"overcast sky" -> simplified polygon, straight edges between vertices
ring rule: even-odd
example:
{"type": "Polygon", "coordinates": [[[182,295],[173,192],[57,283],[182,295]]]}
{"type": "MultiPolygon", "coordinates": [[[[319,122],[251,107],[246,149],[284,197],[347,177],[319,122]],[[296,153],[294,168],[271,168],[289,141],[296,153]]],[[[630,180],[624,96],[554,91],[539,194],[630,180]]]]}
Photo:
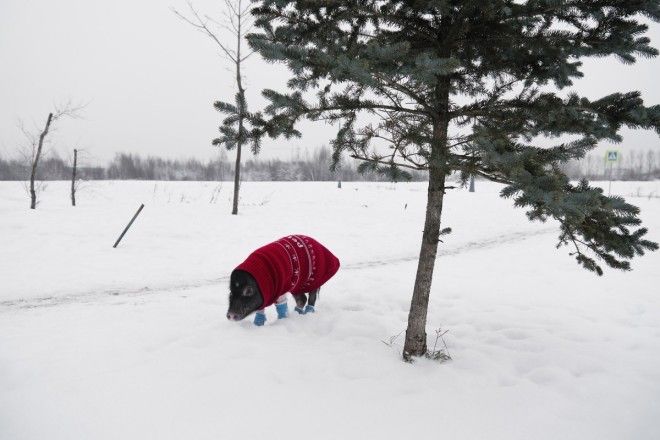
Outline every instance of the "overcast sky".
{"type": "MultiPolygon", "coordinates": [[[[233,96],[233,75],[213,43],[174,16],[170,7],[185,8],[185,2],[174,0],[0,0],[0,155],[14,156],[22,140],[16,121],[23,119],[29,124],[43,125],[54,104],[69,101],[90,103],[83,111],[84,120],[63,120],[54,136],[52,148],[64,156],[74,147],[85,148],[93,161],[104,162],[120,151],[177,158],[184,157],[211,158],[219,151],[209,141],[216,136],[221,117],[212,107],[212,102],[219,99],[230,100],[233,96]]],[[[643,60],[632,66],[625,66],[609,58],[585,62],[585,78],[575,85],[579,93],[593,99],[615,91],[641,90],[647,105],[660,103],[659,59],[643,60]]],[[[320,123],[302,125],[303,138],[291,141],[264,141],[263,156],[287,158],[299,151],[312,150],[326,143],[334,134],[334,128],[320,123]]],[[[282,88],[287,77],[286,69],[261,62],[256,56],[247,62],[245,69],[249,105],[254,108],[263,102],[259,94],[262,88],[282,88]]],[[[660,148],[660,142],[654,132],[626,131],[622,148],[660,148]]],[[[194,2],[201,11],[217,16],[223,1],[199,0],[194,2]]],[[[656,47],[660,45],[660,26],[653,24],[649,34],[656,47]]]]}

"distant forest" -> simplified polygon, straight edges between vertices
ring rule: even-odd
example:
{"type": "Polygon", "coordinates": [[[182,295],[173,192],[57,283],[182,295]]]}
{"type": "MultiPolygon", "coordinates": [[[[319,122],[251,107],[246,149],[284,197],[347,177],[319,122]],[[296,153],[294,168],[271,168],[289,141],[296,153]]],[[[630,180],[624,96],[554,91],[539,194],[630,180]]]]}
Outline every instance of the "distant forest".
{"type": "Polygon", "coordinates": [[[593,153],[589,154],[579,161],[574,161],[566,163],[562,168],[565,173],[572,179],[585,178],[589,180],[610,180],[639,181],[660,179],[660,149],[636,150],[629,150],[622,148],[617,150],[619,153],[619,159],[615,162],[608,162],[606,159],[606,153],[593,153]]]}
{"type": "MultiPolygon", "coordinates": [[[[234,174],[234,160],[222,151],[218,158],[204,162],[197,159],[166,159],[158,157],[144,157],[135,154],[119,153],[105,166],[85,166],[84,153],[79,161],[77,175],[84,180],[154,180],[177,181],[232,181],[234,174]]],[[[241,169],[241,180],[249,181],[387,181],[387,177],[373,172],[359,173],[357,160],[343,159],[337,172],[330,171],[331,153],[328,148],[321,148],[311,154],[299,155],[289,160],[251,158],[242,162],[241,169]]],[[[51,155],[39,161],[38,180],[65,180],[71,178],[72,166],[71,162],[56,155],[51,155]]],[[[0,157],[0,180],[26,180],[30,174],[29,160],[7,160],[0,157]]],[[[411,172],[412,180],[427,180],[426,172],[411,172]]]]}
{"type": "MultiPolygon", "coordinates": [[[[105,166],[86,166],[84,158],[78,164],[78,178],[85,180],[161,180],[184,181],[228,181],[233,179],[233,161],[223,151],[218,158],[205,162],[195,159],[181,160],[165,159],[157,157],[143,157],[133,154],[119,153],[105,166]]],[[[389,177],[370,172],[364,174],[358,173],[358,163],[353,160],[343,160],[339,169],[335,172],[330,172],[331,153],[328,148],[319,148],[314,153],[284,161],[279,159],[251,159],[243,162],[241,170],[242,181],[387,181],[389,177]]],[[[611,174],[612,180],[647,180],[660,179],[660,149],[643,151],[622,151],[619,161],[609,164],[605,159],[604,154],[590,154],[581,160],[566,164],[563,168],[570,178],[576,179],[585,177],[591,180],[608,180],[611,174]]],[[[56,155],[51,155],[40,162],[38,180],[66,180],[71,178],[71,162],[56,155]]],[[[0,156],[0,181],[15,180],[26,180],[29,175],[28,161],[17,159],[5,159],[0,156]]],[[[422,181],[427,179],[427,172],[412,172],[412,180],[422,181]]]]}

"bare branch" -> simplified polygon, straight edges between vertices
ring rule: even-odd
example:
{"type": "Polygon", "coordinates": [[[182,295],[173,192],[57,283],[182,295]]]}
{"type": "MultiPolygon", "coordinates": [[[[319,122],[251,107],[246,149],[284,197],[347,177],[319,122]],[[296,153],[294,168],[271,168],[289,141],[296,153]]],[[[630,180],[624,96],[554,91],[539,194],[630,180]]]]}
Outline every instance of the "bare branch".
{"type": "Polygon", "coordinates": [[[214,24],[219,28],[223,29],[235,36],[237,36],[237,29],[232,25],[228,19],[224,23],[213,18],[207,15],[204,15],[205,19],[214,24]]]}
{"type": "Polygon", "coordinates": [[[257,51],[252,51],[245,56],[240,59],[240,61],[244,61],[248,59],[251,55],[255,53],[257,51]]]}
{"type": "Polygon", "coordinates": [[[71,100],[69,100],[64,103],[58,104],[54,104],[53,121],[59,120],[64,117],[68,117],[74,119],[82,119],[82,115],[81,113],[89,104],[89,102],[85,103],[77,104],[73,104],[71,100]]]}
{"type": "Polygon", "coordinates": [[[185,3],[187,3],[193,18],[190,18],[184,15],[174,8],[172,8],[173,13],[179,17],[179,18],[192,26],[199,31],[205,34],[214,41],[231,61],[235,63],[237,62],[237,57],[235,52],[224,45],[217,36],[208,26],[208,19],[203,19],[189,0],[185,3]]]}
{"type": "Polygon", "coordinates": [[[239,15],[239,13],[237,11],[237,9],[232,1],[228,0],[224,0],[225,6],[226,4],[228,11],[229,9],[234,16],[239,15]]]}

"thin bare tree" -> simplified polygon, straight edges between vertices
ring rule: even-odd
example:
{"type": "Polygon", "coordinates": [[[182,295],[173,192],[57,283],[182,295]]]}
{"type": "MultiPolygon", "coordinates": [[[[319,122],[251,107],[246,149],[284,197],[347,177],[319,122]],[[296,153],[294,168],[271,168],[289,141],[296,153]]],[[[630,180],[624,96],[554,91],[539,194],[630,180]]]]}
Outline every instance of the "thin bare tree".
{"type": "Polygon", "coordinates": [[[76,198],[77,176],[76,178],[77,171],[78,153],[78,149],[74,149],[73,152],[72,176],[71,185],[71,202],[73,207],[77,206],[76,205],[76,198]]]}
{"type": "MultiPolygon", "coordinates": [[[[221,19],[217,20],[207,15],[201,15],[189,0],[187,1],[188,13],[182,13],[173,7],[172,11],[182,20],[209,38],[220,50],[220,54],[231,62],[235,72],[235,85],[237,90],[235,110],[237,114],[236,120],[238,128],[231,142],[220,141],[216,140],[214,144],[224,143],[228,150],[236,146],[236,154],[232,214],[236,215],[238,211],[242,147],[249,137],[245,129],[245,122],[248,116],[246,105],[245,90],[243,84],[242,65],[255,51],[251,51],[246,54],[242,51],[245,36],[253,26],[253,22],[251,13],[252,3],[248,0],[224,0],[224,9],[221,19]],[[235,49],[223,41],[220,33],[224,31],[229,32],[235,40],[235,49]]],[[[258,144],[253,149],[254,154],[258,153],[258,144]]],[[[216,103],[216,108],[221,110],[216,103]]]]}
{"type": "Polygon", "coordinates": [[[30,175],[29,180],[30,209],[36,209],[37,203],[37,198],[40,187],[37,182],[39,162],[43,156],[47,137],[54,129],[55,124],[61,119],[66,117],[78,119],[80,111],[85,105],[73,106],[70,101],[63,105],[55,106],[55,110],[48,114],[45,125],[41,128],[28,129],[22,121],[19,121],[19,127],[28,142],[26,156],[29,162],[30,175]]]}
{"type": "Polygon", "coordinates": [[[646,162],[647,170],[646,174],[648,180],[653,179],[653,174],[656,168],[656,164],[654,151],[649,149],[646,153],[646,162]]]}
{"type": "Polygon", "coordinates": [[[26,128],[22,122],[19,123],[19,127],[28,141],[29,147],[27,156],[29,160],[30,172],[29,184],[30,204],[30,209],[36,209],[37,201],[37,193],[42,187],[36,183],[37,171],[40,158],[41,159],[44,148],[43,148],[46,137],[49,133],[54,114],[50,112],[47,118],[45,126],[37,136],[32,132],[26,128]]]}

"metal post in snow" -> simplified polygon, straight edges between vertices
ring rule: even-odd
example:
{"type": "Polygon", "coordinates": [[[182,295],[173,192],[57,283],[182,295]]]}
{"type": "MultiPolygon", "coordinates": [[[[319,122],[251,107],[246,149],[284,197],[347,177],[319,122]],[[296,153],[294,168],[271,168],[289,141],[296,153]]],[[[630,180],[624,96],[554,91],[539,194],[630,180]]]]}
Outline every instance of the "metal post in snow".
{"type": "Polygon", "coordinates": [[[115,243],[114,242],[113,248],[116,248],[122,239],[133,223],[144,207],[144,204],[141,204],[137,211],[134,215],[133,217],[123,231],[115,243]]]}

